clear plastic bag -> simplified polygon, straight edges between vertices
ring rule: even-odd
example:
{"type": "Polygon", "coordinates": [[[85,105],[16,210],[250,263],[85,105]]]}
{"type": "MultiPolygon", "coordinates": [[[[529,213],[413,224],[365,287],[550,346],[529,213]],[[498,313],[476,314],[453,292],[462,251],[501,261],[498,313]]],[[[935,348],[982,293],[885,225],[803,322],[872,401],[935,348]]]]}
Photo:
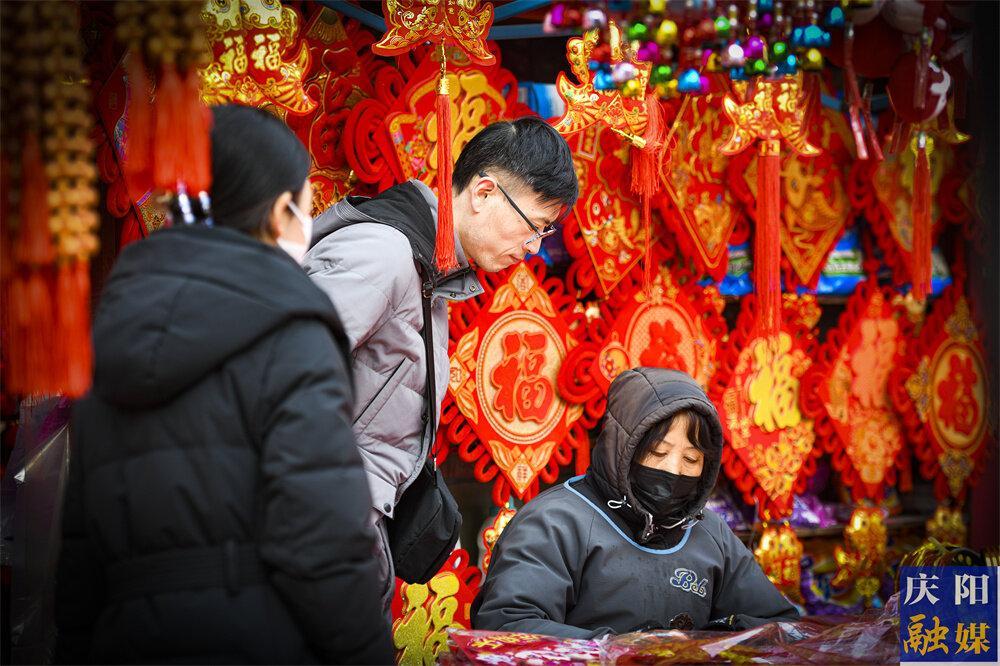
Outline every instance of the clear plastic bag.
{"type": "Polygon", "coordinates": [[[55,573],[60,542],[62,503],[69,459],[69,402],[61,398],[53,398],[23,406],[17,438],[3,481],[2,531],[3,535],[3,562],[11,567],[11,593],[10,620],[13,663],[51,663],[53,655],[55,632],[53,609],[55,573]]]}
{"type": "Polygon", "coordinates": [[[731,632],[662,630],[612,636],[594,641],[560,639],[530,634],[482,631],[454,631],[449,636],[449,652],[440,656],[440,664],[481,664],[545,666],[551,664],[601,664],[621,666],[631,664],[712,664],[735,663],[773,664],[882,664],[899,662],[899,621],[894,597],[883,609],[869,611],[859,616],[825,616],[809,617],[793,622],[775,622],[753,629],[731,632]]]}

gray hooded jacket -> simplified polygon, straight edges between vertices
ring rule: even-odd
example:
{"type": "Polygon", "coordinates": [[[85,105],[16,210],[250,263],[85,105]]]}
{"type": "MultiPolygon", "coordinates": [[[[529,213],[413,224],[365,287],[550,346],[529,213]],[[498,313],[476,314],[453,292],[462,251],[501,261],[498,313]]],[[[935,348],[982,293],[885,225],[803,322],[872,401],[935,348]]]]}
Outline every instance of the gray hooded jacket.
{"type": "MultiPolygon", "coordinates": [[[[349,339],[356,400],[353,418],[353,429],[367,476],[373,504],[366,519],[379,535],[375,555],[383,585],[382,606],[388,614],[394,589],[394,570],[385,519],[393,517],[396,505],[421,468],[435,433],[428,433],[425,408],[427,379],[423,330],[423,282],[414,260],[419,255],[423,265],[430,265],[437,225],[437,200],[428,186],[412,179],[387,190],[374,199],[353,196],[336,203],[316,220],[311,247],[302,265],[311,278],[332,300],[349,339]]],[[[465,300],[484,292],[468,265],[456,233],[456,255],[462,269],[449,277],[433,276],[432,323],[437,404],[432,407],[439,413],[449,376],[447,300],[465,300]]]]}
{"type": "MultiPolygon", "coordinates": [[[[427,452],[423,421],[426,379],[422,325],[421,280],[416,269],[411,245],[404,233],[373,218],[362,210],[367,199],[352,196],[334,205],[315,220],[312,249],[306,255],[304,267],[309,276],[332,299],[350,341],[355,392],[354,431],[369,480],[374,510],[391,519],[397,502],[418,471],[427,452]]],[[[433,313],[433,333],[438,411],[448,383],[448,313],[446,300],[466,300],[484,292],[472,271],[464,270],[455,277],[438,283],[434,290],[433,313]]],[[[437,200],[428,186],[413,179],[392,189],[415,188],[422,196],[423,210],[401,210],[399,214],[432,219],[431,236],[437,222],[437,200]]],[[[461,267],[469,267],[456,234],[456,253],[461,267]]]]}
{"type": "Polygon", "coordinates": [[[798,611],[774,588],[748,550],[719,516],[704,507],[720,470],[722,434],[715,408],[695,382],[682,372],[653,368],[625,371],[611,388],[606,418],[586,477],[576,477],[541,494],[520,510],[504,531],[494,553],[488,575],[473,606],[473,626],[478,629],[517,631],[572,638],[592,638],[611,633],[624,633],[651,625],[665,627],[679,613],[688,613],[697,629],[713,620],[726,619],[736,628],[747,628],[780,619],[796,619],[798,611]],[[712,430],[698,493],[686,511],[690,519],[675,531],[672,547],[652,548],[638,542],[649,524],[632,492],[628,474],[635,450],[651,426],[686,408],[705,414],[712,430]]]}

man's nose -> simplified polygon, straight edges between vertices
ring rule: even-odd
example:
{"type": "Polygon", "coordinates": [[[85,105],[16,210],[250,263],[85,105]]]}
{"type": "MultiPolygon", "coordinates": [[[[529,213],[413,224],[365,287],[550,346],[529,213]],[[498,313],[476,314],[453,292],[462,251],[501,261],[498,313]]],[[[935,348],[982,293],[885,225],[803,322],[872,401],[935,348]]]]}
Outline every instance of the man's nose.
{"type": "Polygon", "coordinates": [[[536,254],[541,250],[542,239],[535,239],[528,243],[522,246],[526,248],[527,252],[532,254],[536,254]]]}

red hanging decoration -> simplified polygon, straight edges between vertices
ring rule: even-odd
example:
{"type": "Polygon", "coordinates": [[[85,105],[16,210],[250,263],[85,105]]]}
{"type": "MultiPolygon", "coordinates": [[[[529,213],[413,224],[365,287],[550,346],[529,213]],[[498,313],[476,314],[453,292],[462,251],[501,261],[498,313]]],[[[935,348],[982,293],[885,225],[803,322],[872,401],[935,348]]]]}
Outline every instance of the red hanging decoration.
{"type": "Polygon", "coordinates": [[[452,149],[452,123],[449,84],[446,72],[446,55],[443,42],[439,50],[441,61],[441,68],[436,101],[436,114],[438,130],[437,154],[438,160],[438,225],[435,246],[435,262],[441,273],[448,273],[458,268],[455,249],[452,203],[452,174],[453,170],[452,149]]]}
{"type": "Polygon", "coordinates": [[[199,67],[211,64],[211,54],[201,14],[203,7],[197,3],[172,0],[155,0],[141,6],[128,0],[119,0],[115,10],[120,22],[118,37],[129,49],[129,103],[127,109],[127,144],[124,152],[126,173],[133,178],[148,174],[153,188],[166,192],[175,192],[195,196],[210,189],[211,181],[210,131],[211,117],[201,100],[199,67]],[[143,70],[143,63],[149,64],[157,74],[155,99],[150,108],[148,104],[148,85],[143,70]]]}
{"type": "Polygon", "coordinates": [[[23,365],[16,374],[21,383],[9,387],[10,391],[25,393],[54,393],[59,389],[58,364],[53,362],[53,351],[55,347],[55,303],[52,289],[53,273],[56,252],[49,226],[49,209],[46,204],[49,186],[36,134],[32,132],[25,139],[22,160],[22,181],[20,189],[20,226],[14,248],[14,259],[22,267],[14,280],[11,296],[16,306],[14,312],[14,325],[18,330],[17,339],[23,343],[23,365]]]}
{"type": "Polygon", "coordinates": [[[908,476],[910,452],[906,446],[904,429],[891,400],[888,380],[896,357],[912,339],[912,327],[898,295],[878,286],[872,274],[850,298],[837,326],[830,330],[813,366],[804,377],[800,397],[803,412],[814,420],[818,440],[831,455],[832,464],[851,491],[855,502],[866,498],[879,503],[884,498],[885,490],[908,476]]]}
{"type": "MultiPolygon", "coordinates": [[[[850,134],[841,112],[820,107],[815,115],[808,132],[809,141],[822,150],[820,156],[802,157],[792,151],[781,158],[781,205],[780,224],[781,266],[785,289],[791,291],[802,285],[814,290],[830,253],[853,218],[844,184],[852,157],[849,150],[850,134]]],[[[748,150],[729,161],[728,174],[729,192],[742,203],[751,219],[756,219],[758,208],[759,157],[748,150]]]]}
{"type": "Polygon", "coordinates": [[[451,159],[452,123],[447,74],[446,45],[455,45],[465,52],[472,61],[485,65],[492,65],[496,60],[487,47],[485,39],[493,20],[493,6],[489,2],[478,8],[479,0],[464,2],[457,0],[445,0],[440,3],[426,3],[403,0],[383,0],[383,13],[389,28],[380,42],[371,47],[375,54],[389,56],[407,53],[427,40],[437,44],[441,62],[437,99],[435,107],[438,132],[438,224],[435,248],[435,260],[438,270],[445,274],[458,267],[455,255],[451,184],[452,163],[451,159]]]}
{"type": "Polygon", "coordinates": [[[643,140],[643,145],[639,147],[633,143],[632,150],[632,164],[631,185],[632,191],[641,197],[643,223],[645,239],[644,252],[644,288],[648,293],[652,286],[652,278],[654,270],[652,255],[652,200],[657,191],[660,155],[662,151],[665,133],[664,112],[657,94],[649,93],[645,99],[647,120],[643,140]]]}
{"type": "Polygon", "coordinates": [[[964,270],[956,261],[955,280],[935,303],[933,311],[921,328],[920,337],[896,357],[890,380],[893,401],[902,418],[921,464],[921,475],[934,480],[935,496],[942,501],[950,499],[959,504],[964,500],[969,487],[981,471],[987,453],[989,382],[984,355],[982,330],[964,294],[964,270]]]}
{"type": "Polygon", "coordinates": [[[675,116],[668,135],[660,169],[661,184],[666,195],[662,211],[665,222],[673,231],[680,249],[700,271],[718,281],[723,279],[727,271],[729,242],[742,219],[741,211],[734,198],[731,187],[726,186],[725,175],[729,159],[720,152],[726,119],[721,106],[725,96],[719,92],[705,95],[685,95],[675,116]]]}
{"type": "Polygon", "coordinates": [[[726,155],[736,155],[757,142],[759,146],[757,224],[755,235],[754,277],[758,327],[763,336],[775,336],[780,328],[781,305],[780,272],[780,211],[781,207],[780,186],[780,150],[782,138],[801,156],[818,155],[821,151],[810,143],[807,137],[806,101],[801,94],[801,77],[788,77],[777,81],[755,80],[745,103],[739,103],[728,95],[724,101],[724,110],[733,124],[733,132],[721,150],[726,155]]]}
{"type": "Polygon", "coordinates": [[[822,448],[814,445],[815,435],[812,419],[802,412],[799,405],[803,378],[812,365],[813,349],[816,343],[813,330],[820,314],[814,297],[786,297],[783,304],[784,314],[781,331],[773,336],[764,336],[755,320],[756,296],[743,298],[743,306],[735,328],[730,335],[728,356],[721,364],[714,378],[711,396],[719,412],[728,446],[723,449],[723,470],[734,482],[748,504],[757,504],[763,521],[790,517],[794,494],[803,492],[816,467],[816,460],[822,453],[822,448]]]}
{"type": "Polygon", "coordinates": [[[929,154],[933,149],[933,142],[925,132],[919,132],[911,146],[915,156],[915,162],[913,180],[913,196],[912,211],[913,233],[912,255],[913,259],[913,296],[922,303],[931,292],[931,237],[931,184],[929,154]]]}
{"type": "MultiPolygon", "coordinates": [[[[572,313],[576,302],[564,292],[560,279],[545,277],[544,262],[535,258],[499,273],[478,275],[487,292],[480,298],[451,305],[451,368],[449,389],[443,402],[439,440],[452,443],[462,460],[474,464],[474,476],[481,482],[493,482],[493,502],[505,507],[512,493],[525,501],[538,494],[540,481],[555,483],[561,469],[575,462],[575,473],[583,473],[589,464],[589,444],[581,420],[584,407],[568,403],[557,391],[557,375],[568,353],[579,343],[573,332],[578,315],[572,313]]],[[[439,451],[439,462],[447,456],[448,447],[439,451]]]]}

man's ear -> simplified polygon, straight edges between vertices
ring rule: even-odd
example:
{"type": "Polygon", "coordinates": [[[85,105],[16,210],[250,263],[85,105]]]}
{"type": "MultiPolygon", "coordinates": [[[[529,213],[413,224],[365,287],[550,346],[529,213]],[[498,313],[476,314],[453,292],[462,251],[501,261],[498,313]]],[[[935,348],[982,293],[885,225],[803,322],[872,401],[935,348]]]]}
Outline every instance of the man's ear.
{"type": "Polygon", "coordinates": [[[499,191],[494,180],[487,176],[476,175],[469,184],[466,190],[470,198],[470,205],[473,211],[478,213],[482,211],[486,205],[491,195],[497,195],[499,191]]]}
{"type": "Polygon", "coordinates": [[[277,197],[269,214],[268,222],[265,229],[265,233],[270,237],[263,240],[275,241],[282,236],[286,226],[289,224],[291,216],[289,209],[289,204],[292,200],[292,192],[286,191],[277,197]]]}

